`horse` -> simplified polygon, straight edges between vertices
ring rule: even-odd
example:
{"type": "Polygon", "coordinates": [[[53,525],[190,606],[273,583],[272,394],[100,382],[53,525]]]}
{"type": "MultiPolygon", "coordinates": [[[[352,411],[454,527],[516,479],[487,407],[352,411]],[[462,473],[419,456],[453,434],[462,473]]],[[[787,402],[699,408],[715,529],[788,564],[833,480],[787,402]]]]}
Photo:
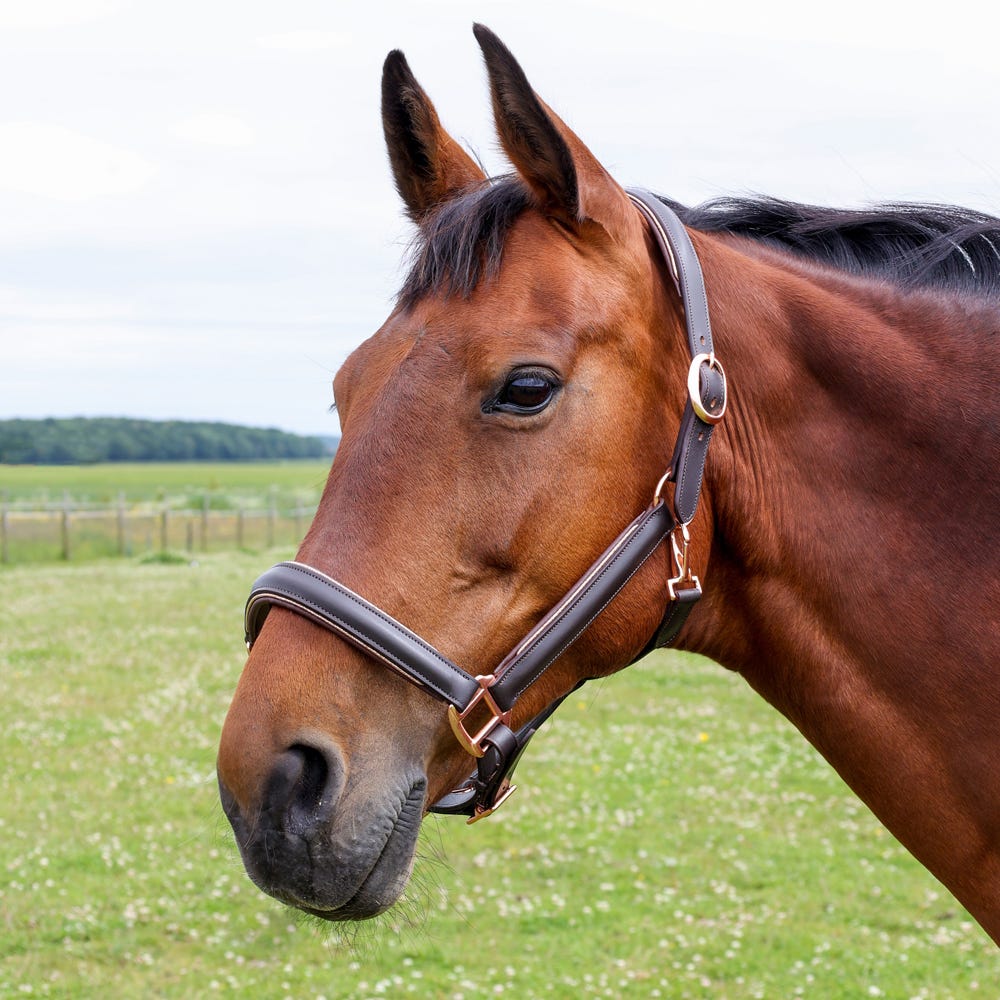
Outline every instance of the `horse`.
{"type": "Polygon", "coordinates": [[[855,211],[824,209],[769,199],[721,199],[693,209],[620,186],[586,145],[533,90],[521,66],[494,33],[477,24],[498,136],[513,171],[492,180],[446,130],[401,52],[390,52],[382,74],[382,118],[394,182],[416,231],[412,262],[390,316],[346,361],[333,382],[342,435],[317,512],[294,561],[261,576],[246,610],[249,653],[222,730],[217,763],[220,796],[251,880],[278,900],[328,920],[361,920],[392,907],[408,882],[421,820],[431,810],[481,819],[510,796],[512,771],[530,736],[580,682],[619,671],[658,644],[700,653],[741,676],[796,726],[904,846],[948,888],[996,942],[1000,942],[1000,402],[1000,219],[945,205],[893,205],[855,211]]]}

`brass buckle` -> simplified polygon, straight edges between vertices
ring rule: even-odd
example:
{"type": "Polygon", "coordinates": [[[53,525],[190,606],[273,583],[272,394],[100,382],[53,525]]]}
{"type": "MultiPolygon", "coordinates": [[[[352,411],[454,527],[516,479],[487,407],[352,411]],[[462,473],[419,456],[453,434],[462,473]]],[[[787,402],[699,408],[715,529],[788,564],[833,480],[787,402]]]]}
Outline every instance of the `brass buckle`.
{"type": "Polygon", "coordinates": [[[688,373],[687,384],[688,393],[693,411],[703,422],[713,425],[721,421],[727,409],[728,399],[727,382],[725,372],[721,364],[716,358],[714,352],[697,354],[692,360],[688,373]],[[706,409],[701,399],[699,376],[703,363],[717,370],[721,376],[723,384],[722,407],[718,413],[713,413],[706,409]]]}
{"type": "Polygon", "coordinates": [[[475,678],[480,688],[461,713],[452,705],[448,705],[448,719],[455,737],[463,748],[473,757],[480,758],[486,753],[480,744],[498,724],[508,725],[510,718],[510,711],[504,712],[498,706],[489,689],[494,680],[494,674],[480,675],[475,678]],[[467,730],[464,724],[466,719],[481,702],[490,711],[490,717],[474,735],[467,730]]]}
{"type": "Polygon", "coordinates": [[[684,589],[694,589],[701,590],[700,582],[697,576],[693,575],[688,563],[690,535],[686,524],[678,524],[671,533],[670,537],[672,554],[675,568],[677,575],[667,580],[667,588],[670,600],[675,602],[678,598],[677,589],[679,585],[688,584],[684,589]],[[678,532],[682,536],[678,542],[678,532]]]}

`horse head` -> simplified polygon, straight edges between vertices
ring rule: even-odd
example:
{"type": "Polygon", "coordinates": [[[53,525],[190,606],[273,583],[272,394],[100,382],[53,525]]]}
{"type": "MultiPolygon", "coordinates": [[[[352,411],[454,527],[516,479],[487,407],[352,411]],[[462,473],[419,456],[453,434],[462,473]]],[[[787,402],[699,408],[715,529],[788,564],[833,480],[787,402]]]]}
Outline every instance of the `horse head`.
{"type": "MultiPolygon", "coordinates": [[[[497,133],[515,172],[492,182],[448,134],[400,52],[389,54],[383,73],[383,123],[395,184],[418,231],[412,270],[386,323],[348,358],[333,383],[343,435],[318,510],[296,558],[388,613],[470,675],[487,675],[644,507],[667,465],[680,421],[688,357],[681,304],[643,215],[585,145],[534,92],[517,62],[492,32],[476,27],[489,75],[497,133]]],[[[264,892],[328,919],[368,918],[395,903],[409,878],[421,817],[468,775],[472,761],[450,727],[445,705],[320,624],[280,606],[271,609],[254,644],[225,722],[217,764],[222,799],[250,875],[264,892]]],[[[613,673],[641,654],[664,615],[671,554],[660,544],[594,621],[519,698],[508,724],[514,731],[587,678],[613,673]]],[[[709,520],[704,503],[693,525],[693,561],[701,568],[707,558],[709,520]]]]}

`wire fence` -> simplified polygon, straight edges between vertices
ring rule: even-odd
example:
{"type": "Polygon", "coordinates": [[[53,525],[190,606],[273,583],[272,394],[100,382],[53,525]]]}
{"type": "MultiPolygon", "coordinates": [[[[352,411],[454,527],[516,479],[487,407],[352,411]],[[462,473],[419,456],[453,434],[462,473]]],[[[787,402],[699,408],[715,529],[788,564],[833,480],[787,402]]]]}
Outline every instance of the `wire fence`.
{"type": "Polygon", "coordinates": [[[273,492],[262,501],[232,502],[224,509],[215,509],[213,498],[206,494],[200,507],[175,507],[168,503],[128,502],[122,496],[114,506],[101,506],[75,501],[67,496],[59,503],[29,504],[0,500],[0,564],[42,561],[70,561],[119,556],[126,557],[157,553],[199,553],[237,549],[257,550],[279,546],[297,546],[315,513],[316,503],[284,502],[273,492]]]}

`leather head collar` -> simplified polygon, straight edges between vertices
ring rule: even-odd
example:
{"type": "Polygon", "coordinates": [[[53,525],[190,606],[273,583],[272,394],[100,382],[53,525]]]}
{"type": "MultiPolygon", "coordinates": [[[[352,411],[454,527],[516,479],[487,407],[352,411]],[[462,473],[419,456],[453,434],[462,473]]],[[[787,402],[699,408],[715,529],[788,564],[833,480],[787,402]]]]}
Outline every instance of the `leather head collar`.
{"type": "Polygon", "coordinates": [[[692,359],[688,380],[689,392],[671,464],[657,486],[650,506],[631,522],[568,592],[490,673],[472,676],[381,609],[314,568],[295,562],[280,563],[266,572],[255,582],[245,609],[245,631],[248,650],[255,640],[271,607],[283,606],[323,626],[445,703],[456,739],[478,761],[467,782],[431,806],[431,812],[467,815],[470,823],[492,813],[512,792],[511,773],[530,738],[561,702],[561,698],[517,731],[510,727],[511,713],[519,697],[587,628],[668,535],[676,575],[667,582],[668,600],[662,622],[641,655],[673,641],[702,591],[687,565],[688,527],[697,507],[709,439],[726,408],[726,377],[714,354],[704,284],[698,258],[685,228],[672,211],[649,192],[633,189],[628,195],[650,225],[684,304],[687,338],[692,359]],[[670,507],[660,494],[665,481],[675,483],[670,507]]]}

